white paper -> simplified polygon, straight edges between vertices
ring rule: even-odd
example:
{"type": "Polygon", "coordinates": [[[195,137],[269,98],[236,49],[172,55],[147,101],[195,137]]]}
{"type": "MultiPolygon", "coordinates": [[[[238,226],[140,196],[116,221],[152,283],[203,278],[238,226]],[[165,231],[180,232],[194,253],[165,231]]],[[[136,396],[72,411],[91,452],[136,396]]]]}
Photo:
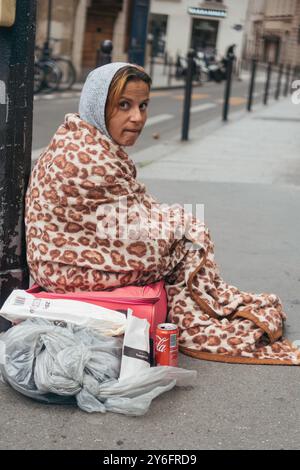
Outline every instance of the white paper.
{"type": "Polygon", "coordinates": [[[122,359],[119,380],[122,380],[136,375],[145,370],[150,368],[150,354],[149,335],[150,323],[145,319],[141,319],[129,313],[124,338],[122,359]]]}

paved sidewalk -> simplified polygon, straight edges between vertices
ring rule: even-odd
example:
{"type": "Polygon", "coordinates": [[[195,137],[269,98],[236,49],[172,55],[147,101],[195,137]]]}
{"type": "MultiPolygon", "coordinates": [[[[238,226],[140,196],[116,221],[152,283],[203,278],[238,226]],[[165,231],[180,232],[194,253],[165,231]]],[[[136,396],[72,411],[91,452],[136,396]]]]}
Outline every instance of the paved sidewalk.
{"type": "MultiPolygon", "coordinates": [[[[152,81],[152,90],[163,88],[170,88],[179,86],[184,87],[186,81],[182,79],[177,79],[174,77],[175,69],[174,65],[172,68],[172,74],[171,78],[168,77],[169,71],[169,67],[159,63],[155,63],[151,69],[150,62],[145,66],[145,70],[151,75],[152,81]]],[[[238,80],[236,79],[248,81],[250,78],[250,71],[241,71],[239,78],[233,75],[233,80],[238,80]]],[[[261,81],[261,82],[265,81],[265,73],[257,72],[257,82],[261,81]]]]}
{"type": "MultiPolygon", "coordinates": [[[[171,90],[185,87],[185,80],[181,79],[176,79],[174,76],[168,77],[168,67],[166,67],[162,64],[158,63],[154,64],[152,71],[149,63],[144,67],[147,73],[151,74],[152,80],[152,84],[151,91],[164,90],[171,90]]],[[[41,93],[34,95],[34,101],[45,100],[51,100],[59,98],[63,99],[68,98],[75,98],[80,97],[81,92],[84,82],[76,82],[69,91],[58,91],[50,93],[41,92],[41,93]]],[[[249,82],[251,75],[249,71],[244,70],[240,73],[239,77],[233,76],[233,80],[249,82]]],[[[256,83],[265,83],[266,77],[264,72],[258,71],[256,75],[256,83]]],[[[273,73],[272,80],[274,81],[276,77],[273,73]]],[[[200,85],[196,81],[195,84],[200,85]]],[[[174,68],[173,73],[174,75],[174,68]]]]}
{"type": "MultiPolygon", "coordinates": [[[[139,170],[139,175],[144,178],[186,181],[225,182],[248,183],[289,184],[300,185],[300,105],[294,105],[289,98],[262,108],[258,111],[254,110],[250,115],[244,112],[229,116],[233,120],[224,124],[216,122],[209,123],[206,128],[202,126],[190,132],[190,140],[186,142],[176,142],[170,143],[170,152],[167,145],[163,145],[151,148],[151,152],[155,157],[155,162],[144,167],[139,170]],[[209,128],[215,131],[209,133],[209,128]]],[[[136,155],[137,160],[141,160],[142,152],[136,155]]]]}

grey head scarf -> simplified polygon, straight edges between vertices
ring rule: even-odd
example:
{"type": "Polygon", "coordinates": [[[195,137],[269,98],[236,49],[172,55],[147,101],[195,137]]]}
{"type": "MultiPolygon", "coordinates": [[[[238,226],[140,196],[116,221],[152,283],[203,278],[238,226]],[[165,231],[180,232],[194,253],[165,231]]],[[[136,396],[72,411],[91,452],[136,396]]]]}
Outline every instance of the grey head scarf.
{"type": "Polygon", "coordinates": [[[118,62],[107,64],[97,68],[90,72],[85,82],[81,93],[79,105],[79,112],[80,118],[97,128],[104,134],[111,139],[111,137],[106,127],[105,118],[105,107],[110,84],[117,71],[126,66],[133,66],[130,63],[118,62]]]}

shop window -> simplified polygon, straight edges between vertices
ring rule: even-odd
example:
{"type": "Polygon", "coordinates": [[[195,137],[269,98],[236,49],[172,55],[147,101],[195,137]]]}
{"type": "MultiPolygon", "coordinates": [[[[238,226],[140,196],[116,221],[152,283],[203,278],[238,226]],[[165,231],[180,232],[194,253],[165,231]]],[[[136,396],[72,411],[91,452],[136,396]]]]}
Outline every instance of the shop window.
{"type": "Polygon", "coordinates": [[[152,56],[155,57],[164,55],[166,51],[166,38],[168,17],[167,15],[159,14],[150,14],[149,27],[149,34],[148,38],[152,44],[152,56]]]}
{"type": "Polygon", "coordinates": [[[209,20],[203,19],[193,18],[192,35],[191,42],[191,46],[195,51],[199,51],[207,53],[215,53],[216,49],[217,38],[219,22],[214,20],[209,20]]]}

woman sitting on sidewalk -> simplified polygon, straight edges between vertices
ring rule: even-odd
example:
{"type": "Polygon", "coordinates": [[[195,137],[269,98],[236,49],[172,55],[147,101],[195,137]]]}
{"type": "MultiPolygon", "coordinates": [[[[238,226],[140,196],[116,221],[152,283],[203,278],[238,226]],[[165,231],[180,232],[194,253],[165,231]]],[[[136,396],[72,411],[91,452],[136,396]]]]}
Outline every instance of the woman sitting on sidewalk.
{"type": "Polygon", "coordinates": [[[33,279],[46,290],[54,292],[94,291],[133,284],[144,285],[164,278],[168,297],[168,319],[179,326],[181,351],[195,357],[218,361],[275,364],[300,364],[300,353],[288,341],[281,339],[285,317],[280,299],[274,294],[256,294],[244,292],[223,282],[214,259],[214,246],[204,222],[184,213],[183,207],[177,205],[161,207],[136,179],[136,167],[122,147],[134,145],[146,122],[151,80],[141,67],[124,63],[112,63],[96,69],[89,74],[82,91],[78,114],[68,114],[33,169],[26,197],[26,214],[27,260],[33,279]]]}

